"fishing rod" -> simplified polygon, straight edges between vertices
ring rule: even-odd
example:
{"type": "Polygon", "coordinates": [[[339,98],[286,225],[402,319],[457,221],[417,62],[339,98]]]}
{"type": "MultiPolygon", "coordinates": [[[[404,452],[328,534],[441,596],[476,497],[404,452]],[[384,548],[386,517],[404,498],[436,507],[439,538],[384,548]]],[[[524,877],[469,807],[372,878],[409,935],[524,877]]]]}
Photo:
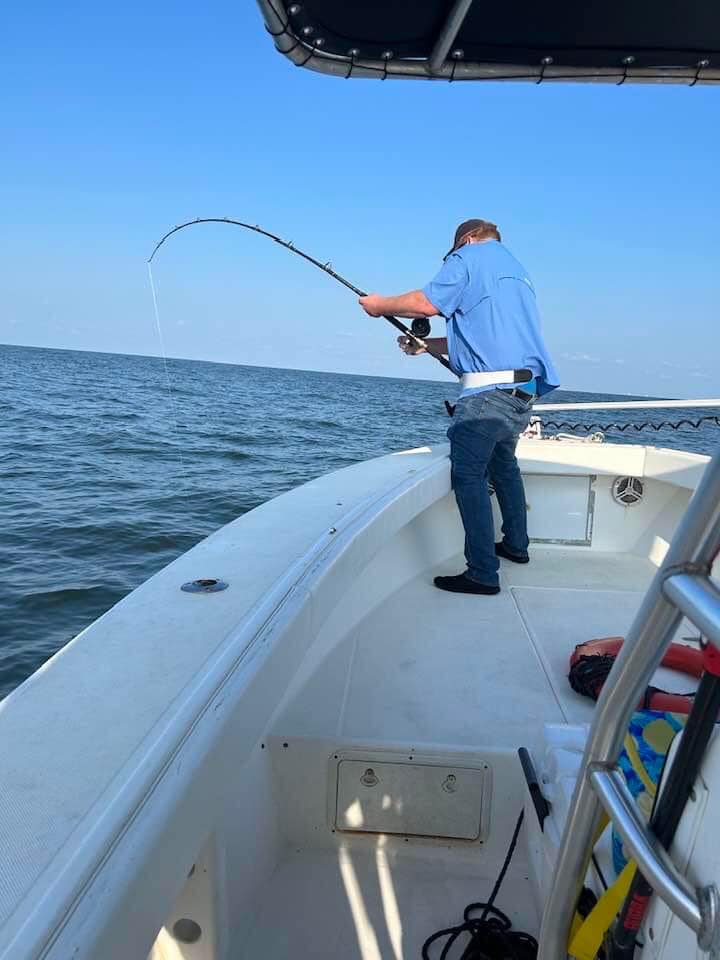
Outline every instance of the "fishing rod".
{"type": "MultiPolygon", "coordinates": [[[[367,292],[362,290],[332,269],[330,262],[323,263],[295,246],[291,241],[286,241],[274,234],[256,225],[225,217],[226,218],[199,218],[177,225],[163,236],[156,245],[147,261],[150,265],[158,250],[170,236],[183,229],[202,223],[223,223],[237,226],[260,234],[275,242],[314,265],[360,297],[367,296],[367,292]]],[[[431,350],[425,340],[430,332],[430,322],[428,318],[415,318],[410,328],[395,316],[384,315],[384,319],[410,339],[417,346],[422,348],[431,356],[452,372],[450,364],[446,357],[431,350]]]]}

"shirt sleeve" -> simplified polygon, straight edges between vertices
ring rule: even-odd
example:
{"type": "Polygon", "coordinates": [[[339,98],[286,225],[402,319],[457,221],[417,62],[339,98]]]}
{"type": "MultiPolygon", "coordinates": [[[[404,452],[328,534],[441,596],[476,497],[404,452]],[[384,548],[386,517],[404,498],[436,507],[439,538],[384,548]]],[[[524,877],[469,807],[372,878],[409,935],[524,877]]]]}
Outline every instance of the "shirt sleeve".
{"type": "Polygon", "coordinates": [[[451,255],[444,263],[437,275],[423,288],[423,292],[428,299],[439,311],[444,317],[449,318],[458,310],[462,296],[469,282],[469,275],[465,264],[462,258],[456,255],[451,255]]]}

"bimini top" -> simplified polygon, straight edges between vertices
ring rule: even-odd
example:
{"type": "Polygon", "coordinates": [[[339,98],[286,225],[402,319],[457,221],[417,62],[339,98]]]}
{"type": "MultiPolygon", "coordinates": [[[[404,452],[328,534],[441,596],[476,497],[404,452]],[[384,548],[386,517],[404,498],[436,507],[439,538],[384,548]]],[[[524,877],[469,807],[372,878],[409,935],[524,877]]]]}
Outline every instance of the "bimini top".
{"type": "Polygon", "coordinates": [[[595,0],[591,3],[575,0],[341,0],[258,0],[265,22],[278,50],[299,66],[342,77],[413,78],[456,80],[497,80],[682,83],[720,83],[720,2],[713,0],[595,0]]]}

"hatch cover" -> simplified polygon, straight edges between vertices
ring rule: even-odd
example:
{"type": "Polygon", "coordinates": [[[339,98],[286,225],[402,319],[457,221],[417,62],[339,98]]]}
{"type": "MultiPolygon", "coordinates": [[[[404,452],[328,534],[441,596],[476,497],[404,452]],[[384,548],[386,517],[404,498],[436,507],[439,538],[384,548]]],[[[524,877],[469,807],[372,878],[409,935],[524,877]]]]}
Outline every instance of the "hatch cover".
{"type": "Polygon", "coordinates": [[[338,758],[336,773],[336,800],[334,814],[334,828],[341,831],[409,835],[471,840],[480,840],[484,831],[486,786],[489,781],[489,768],[485,763],[474,767],[427,762],[380,760],[369,755],[363,758],[338,758]]]}

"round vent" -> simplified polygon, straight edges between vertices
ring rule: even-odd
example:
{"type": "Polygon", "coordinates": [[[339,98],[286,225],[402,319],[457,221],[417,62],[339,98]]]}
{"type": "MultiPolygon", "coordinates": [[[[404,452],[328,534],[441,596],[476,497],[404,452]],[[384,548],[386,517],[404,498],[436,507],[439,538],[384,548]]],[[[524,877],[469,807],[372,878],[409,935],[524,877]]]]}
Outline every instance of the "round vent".
{"type": "Polygon", "coordinates": [[[632,506],[638,503],[643,499],[644,491],[644,484],[639,478],[627,476],[615,478],[612,488],[612,495],[614,500],[621,505],[626,506],[632,506]]]}

